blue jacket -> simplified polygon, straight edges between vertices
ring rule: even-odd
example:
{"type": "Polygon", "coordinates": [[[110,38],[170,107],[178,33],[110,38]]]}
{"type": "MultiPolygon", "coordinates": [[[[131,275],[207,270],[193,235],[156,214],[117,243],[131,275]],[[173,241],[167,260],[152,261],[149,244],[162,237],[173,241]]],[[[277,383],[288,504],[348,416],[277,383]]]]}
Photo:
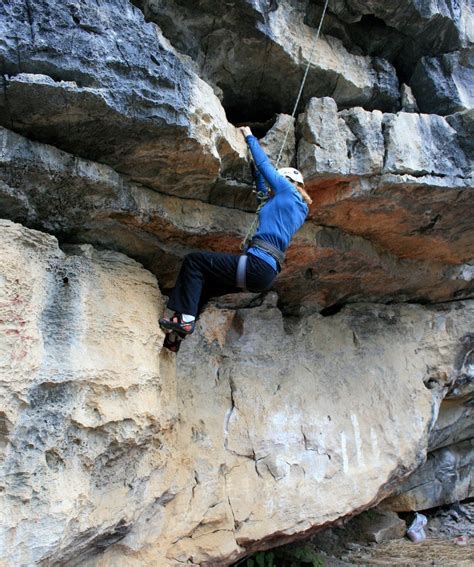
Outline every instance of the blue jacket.
{"type": "MultiPolygon", "coordinates": [[[[256,179],[257,191],[268,192],[265,182],[270,186],[274,194],[261,209],[259,213],[259,224],[255,236],[268,242],[283,252],[285,252],[294,234],[303,224],[309,211],[308,206],[293,184],[277,172],[260,146],[256,137],[252,135],[245,138],[252,154],[257,171],[256,179]]],[[[278,272],[277,261],[268,253],[256,247],[250,247],[246,252],[266,261],[278,272]]]]}

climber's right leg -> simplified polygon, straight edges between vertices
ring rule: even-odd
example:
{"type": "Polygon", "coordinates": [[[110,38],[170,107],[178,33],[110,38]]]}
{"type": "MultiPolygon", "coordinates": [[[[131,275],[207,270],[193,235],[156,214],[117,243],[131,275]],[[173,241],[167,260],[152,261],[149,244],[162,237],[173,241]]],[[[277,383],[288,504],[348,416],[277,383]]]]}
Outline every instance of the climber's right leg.
{"type": "Polygon", "coordinates": [[[187,254],[184,260],[175,286],[170,295],[167,307],[176,313],[170,318],[160,319],[160,326],[166,331],[174,330],[188,334],[192,333],[194,329],[194,320],[199,314],[206,300],[210,297],[238,291],[235,282],[236,269],[239,256],[232,254],[205,252],[187,254]]]}

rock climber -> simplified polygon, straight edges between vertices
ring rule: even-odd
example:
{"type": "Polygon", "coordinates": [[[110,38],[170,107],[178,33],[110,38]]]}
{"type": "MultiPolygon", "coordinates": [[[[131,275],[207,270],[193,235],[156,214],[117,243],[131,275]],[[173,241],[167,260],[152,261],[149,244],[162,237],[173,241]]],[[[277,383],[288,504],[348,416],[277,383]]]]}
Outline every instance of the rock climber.
{"type": "Polygon", "coordinates": [[[170,295],[167,307],[175,313],[171,316],[160,319],[160,326],[166,332],[177,332],[182,338],[195,330],[195,321],[204,305],[210,298],[231,293],[236,293],[246,289],[252,292],[262,292],[268,290],[282,266],[285,252],[294,234],[303,224],[309,211],[309,205],[312,201],[304,188],[303,176],[299,171],[291,167],[275,169],[262,149],[248,126],[240,128],[250,149],[255,167],[255,180],[258,194],[270,197],[258,212],[258,229],[243,255],[226,253],[206,252],[189,253],[184,259],[176,284],[170,295]],[[269,194],[267,186],[272,190],[269,194]]]}

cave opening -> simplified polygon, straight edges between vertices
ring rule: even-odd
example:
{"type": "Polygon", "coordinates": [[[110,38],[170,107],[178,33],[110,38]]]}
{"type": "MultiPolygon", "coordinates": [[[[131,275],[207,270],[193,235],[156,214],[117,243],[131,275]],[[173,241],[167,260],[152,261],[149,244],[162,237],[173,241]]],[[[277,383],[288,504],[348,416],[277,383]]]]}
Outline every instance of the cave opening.
{"type": "Polygon", "coordinates": [[[225,94],[222,102],[228,121],[237,127],[242,126],[249,126],[257,137],[263,137],[271,128],[275,124],[278,113],[287,113],[292,112],[287,109],[283,108],[281,104],[265,95],[260,95],[256,96],[250,100],[236,100],[235,96],[231,93],[225,94]]]}
{"type": "Polygon", "coordinates": [[[363,54],[383,58],[390,62],[394,67],[400,82],[408,84],[418,58],[412,38],[386,23],[385,21],[372,14],[364,14],[358,22],[346,26],[347,37],[340,37],[348,51],[356,52],[360,49],[363,54]]]}
{"type": "Polygon", "coordinates": [[[239,121],[233,122],[229,120],[235,127],[247,126],[251,128],[253,135],[260,139],[264,137],[271,128],[272,128],[276,121],[277,116],[275,115],[268,119],[263,122],[259,121],[253,121],[249,120],[239,121]]]}
{"type": "Polygon", "coordinates": [[[347,304],[342,302],[340,303],[336,303],[324,308],[320,311],[320,315],[324,317],[329,317],[338,314],[346,305],[347,304]]]}

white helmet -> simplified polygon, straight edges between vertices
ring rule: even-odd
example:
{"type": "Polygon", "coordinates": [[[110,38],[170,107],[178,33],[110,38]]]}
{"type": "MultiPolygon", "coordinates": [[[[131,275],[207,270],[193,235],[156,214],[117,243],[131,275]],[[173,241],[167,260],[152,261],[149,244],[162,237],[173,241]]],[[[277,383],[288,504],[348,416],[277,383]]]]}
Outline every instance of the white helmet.
{"type": "Polygon", "coordinates": [[[296,169],[289,167],[285,167],[287,168],[282,168],[278,169],[278,173],[292,181],[302,184],[304,184],[304,180],[302,174],[296,169]]]}

